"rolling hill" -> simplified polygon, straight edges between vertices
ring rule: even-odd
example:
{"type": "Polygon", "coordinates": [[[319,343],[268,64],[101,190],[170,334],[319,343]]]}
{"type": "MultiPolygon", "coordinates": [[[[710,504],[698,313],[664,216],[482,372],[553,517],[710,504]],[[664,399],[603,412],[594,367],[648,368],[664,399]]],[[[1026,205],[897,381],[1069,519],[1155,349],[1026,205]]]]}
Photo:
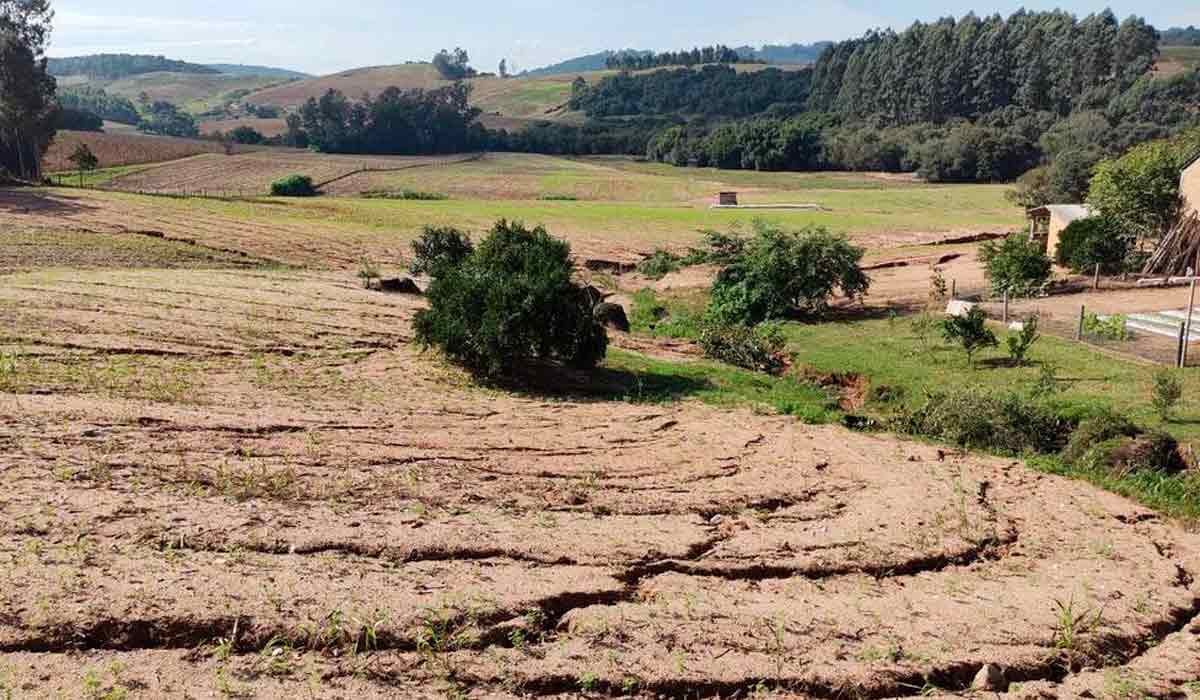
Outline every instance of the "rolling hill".
{"type": "Polygon", "coordinates": [[[249,93],[280,84],[282,80],[277,77],[250,75],[243,76],[212,73],[190,73],[156,72],[130,76],[115,80],[97,80],[82,76],[70,76],[59,78],[60,86],[69,87],[87,86],[101,88],[110,94],[121,96],[136,102],[144,92],[150,100],[164,100],[175,104],[187,111],[198,115],[220,107],[249,93]]]}
{"type": "Polygon", "coordinates": [[[224,75],[239,76],[245,77],[254,76],[284,79],[303,79],[313,77],[312,75],[294,70],[264,66],[236,64],[207,64],[206,67],[213,69],[224,75]]]}
{"type": "MultiPolygon", "coordinates": [[[[573,120],[578,117],[565,111],[565,106],[570,94],[572,81],[581,74],[591,82],[611,73],[607,72],[574,72],[546,76],[509,78],[487,77],[474,78],[469,81],[473,87],[472,102],[485,113],[484,123],[512,128],[531,120],[573,120]]],[[[365,93],[377,94],[388,87],[433,89],[450,83],[442,79],[431,64],[412,63],[399,65],[362,68],[327,76],[291,82],[255,92],[245,97],[246,101],[258,105],[269,105],[287,109],[298,107],[311,97],[318,98],[330,89],[335,89],[350,97],[358,97],[365,93]]]]}

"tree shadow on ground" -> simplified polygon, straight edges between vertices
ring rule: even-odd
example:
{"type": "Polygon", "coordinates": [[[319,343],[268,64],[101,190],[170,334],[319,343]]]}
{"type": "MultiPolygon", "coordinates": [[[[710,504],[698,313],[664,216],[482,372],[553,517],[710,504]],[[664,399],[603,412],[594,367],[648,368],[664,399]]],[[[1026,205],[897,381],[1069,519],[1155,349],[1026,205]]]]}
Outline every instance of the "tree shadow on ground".
{"type": "Polygon", "coordinates": [[[634,371],[601,367],[588,370],[575,369],[551,362],[535,361],[523,364],[508,377],[492,380],[489,384],[512,393],[533,397],[590,402],[624,401],[638,403],[658,403],[678,401],[717,388],[706,379],[683,376],[650,368],[634,371]]]}
{"type": "Polygon", "coordinates": [[[66,215],[82,212],[96,210],[95,206],[83,202],[81,198],[60,192],[51,192],[31,186],[0,186],[0,213],[19,214],[66,215]]]}
{"type": "Polygon", "coordinates": [[[823,314],[817,315],[794,314],[790,319],[803,324],[845,323],[896,318],[914,313],[920,310],[922,304],[888,303],[875,305],[853,302],[834,305],[823,314]]]}

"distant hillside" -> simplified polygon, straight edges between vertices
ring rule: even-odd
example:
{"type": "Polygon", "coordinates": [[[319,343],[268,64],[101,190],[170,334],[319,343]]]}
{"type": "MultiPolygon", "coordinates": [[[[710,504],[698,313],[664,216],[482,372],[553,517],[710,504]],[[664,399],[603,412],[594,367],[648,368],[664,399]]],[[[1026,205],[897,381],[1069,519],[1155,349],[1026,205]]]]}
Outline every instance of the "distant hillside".
{"type": "Polygon", "coordinates": [[[220,71],[206,66],[168,59],[162,56],[122,54],[99,54],[86,56],[59,58],[50,58],[48,62],[49,73],[56,76],[86,76],[93,79],[114,80],[132,76],[158,72],[193,74],[216,74],[220,71]]]}
{"type": "Polygon", "coordinates": [[[532,70],[522,72],[521,77],[534,77],[581,73],[606,70],[607,62],[609,58],[619,54],[630,54],[647,55],[652,52],[627,49],[619,52],[610,50],[574,58],[552,65],[532,70]]]}
{"type": "MultiPolygon", "coordinates": [[[[572,121],[579,117],[565,109],[571,93],[571,82],[579,75],[590,81],[596,81],[613,72],[575,72],[537,76],[525,75],[513,78],[481,77],[468,80],[473,89],[471,103],[483,111],[485,123],[510,129],[517,129],[533,121],[572,121]]],[[[334,88],[353,100],[365,94],[377,95],[387,88],[394,86],[404,90],[417,88],[430,89],[450,84],[441,78],[432,65],[427,63],[411,63],[400,65],[361,68],[331,75],[289,82],[252,93],[244,98],[246,102],[289,109],[297,108],[309,98],[317,98],[334,88]]]]}
{"type": "Polygon", "coordinates": [[[313,77],[309,74],[287,69],[260,66],[236,64],[207,64],[206,68],[211,68],[225,75],[244,77],[256,76],[265,78],[286,79],[303,79],[313,77]]]}
{"type": "Polygon", "coordinates": [[[759,60],[775,65],[798,64],[808,64],[815,63],[822,53],[833,44],[827,41],[810,44],[772,45],[764,45],[760,50],[747,46],[736,48],[737,52],[745,58],[759,60]]]}
{"type": "Polygon", "coordinates": [[[356,99],[365,93],[376,95],[392,85],[402,89],[421,88],[435,88],[445,83],[431,63],[411,63],[402,65],[365,67],[334,74],[290,82],[255,92],[245,99],[255,104],[291,108],[300,106],[310,97],[319,97],[330,89],[338,90],[347,96],[356,99]]]}

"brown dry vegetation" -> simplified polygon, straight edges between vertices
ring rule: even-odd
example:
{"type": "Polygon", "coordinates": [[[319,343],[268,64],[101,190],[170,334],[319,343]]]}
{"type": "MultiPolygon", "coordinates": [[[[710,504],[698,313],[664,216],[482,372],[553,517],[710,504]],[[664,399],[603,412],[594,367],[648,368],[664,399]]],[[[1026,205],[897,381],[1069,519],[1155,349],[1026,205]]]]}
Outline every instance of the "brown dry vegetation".
{"type": "Polygon", "coordinates": [[[57,135],[44,160],[45,172],[68,171],[75,167],[68,159],[71,154],[80,143],[86,144],[98,158],[101,168],[169,161],[205,153],[224,153],[222,144],[210,141],[146,135],[135,133],[113,133],[60,131],[57,135]]]}
{"type": "Polygon", "coordinates": [[[308,175],[319,185],[363,169],[398,171],[418,166],[457,162],[470,156],[429,157],[328,155],[293,149],[272,149],[235,155],[205,155],[163,167],[145,170],[114,178],[106,184],[107,188],[133,192],[161,192],[172,193],[210,191],[241,192],[267,194],[273,180],[297,173],[308,175]]]}
{"type": "Polygon", "coordinates": [[[1000,460],[945,453],[930,446],[801,425],[792,419],[692,404],[641,404],[575,396],[514,395],[481,390],[412,345],[409,323],[421,301],[366,292],[345,272],[133,270],[8,274],[0,285],[0,444],[5,460],[0,498],[0,687],[21,698],[125,691],[129,697],[198,696],[253,697],[517,697],[583,694],[700,697],[884,697],[962,690],[984,663],[1000,663],[1022,686],[1011,697],[1100,697],[1111,677],[1130,678],[1139,692],[1163,694],[1199,677],[1200,540],[1118,497],[1000,460]]]}

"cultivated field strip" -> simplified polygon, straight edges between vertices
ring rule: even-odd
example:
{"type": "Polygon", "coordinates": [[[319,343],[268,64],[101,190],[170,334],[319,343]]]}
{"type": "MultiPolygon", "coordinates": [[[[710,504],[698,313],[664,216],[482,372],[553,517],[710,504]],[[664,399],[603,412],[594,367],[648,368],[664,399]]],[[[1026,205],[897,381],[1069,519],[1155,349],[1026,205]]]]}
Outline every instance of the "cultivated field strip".
{"type": "Polygon", "coordinates": [[[666,406],[504,393],[470,387],[457,372],[412,346],[410,320],[420,301],[363,291],[349,274],[183,270],[9,274],[0,287],[0,456],[0,611],[0,684],[22,698],[121,687],[137,698],[193,694],[338,697],[556,697],[580,692],[647,697],[898,697],[964,690],[984,663],[1001,664],[1021,686],[1011,697],[1099,697],[1112,676],[1170,698],[1198,675],[1200,540],[1119,497],[1080,483],[1037,474],[1016,463],[947,453],[935,447],[686,403],[666,406]]]}
{"type": "Polygon", "coordinates": [[[338,182],[360,171],[400,171],[409,169],[457,163],[473,156],[359,156],[318,154],[295,150],[270,150],[234,155],[208,154],[174,162],[168,166],[141,171],[115,178],[106,184],[106,188],[129,192],[168,193],[267,195],[272,181],[293,174],[309,175],[317,186],[338,182]]]}

